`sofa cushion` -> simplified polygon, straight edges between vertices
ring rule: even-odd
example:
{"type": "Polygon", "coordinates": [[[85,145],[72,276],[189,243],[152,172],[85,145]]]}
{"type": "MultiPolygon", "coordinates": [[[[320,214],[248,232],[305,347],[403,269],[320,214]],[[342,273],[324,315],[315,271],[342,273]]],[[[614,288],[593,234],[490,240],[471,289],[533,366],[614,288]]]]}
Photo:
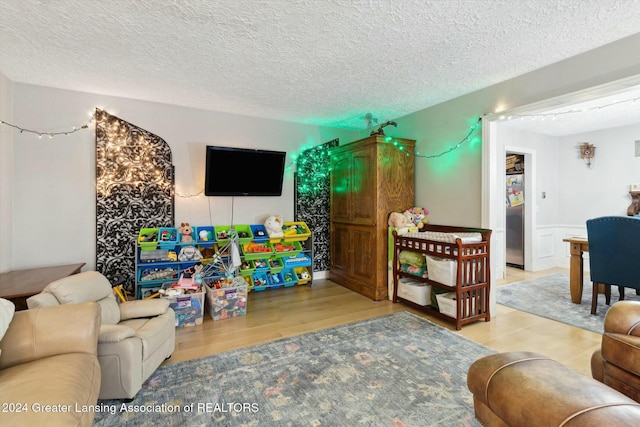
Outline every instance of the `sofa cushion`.
{"type": "Polygon", "coordinates": [[[95,271],[87,271],[60,279],[51,283],[44,288],[43,292],[48,292],[55,295],[60,304],[70,304],[86,302],[96,302],[106,297],[113,295],[111,284],[105,276],[95,271]]]}
{"type": "Polygon", "coordinates": [[[61,426],[91,426],[96,411],[82,410],[83,405],[87,407],[95,407],[98,397],[101,377],[99,365],[95,354],[79,353],[69,353],[44,358],[0,370],[0,402],[9,402],[20,403],[26,411],[12,411],[1,413],[2,424],[8,426],[33,426],[38,425],[61,426]],[[46,424],[42,423],[46,418],[46,424]]]}

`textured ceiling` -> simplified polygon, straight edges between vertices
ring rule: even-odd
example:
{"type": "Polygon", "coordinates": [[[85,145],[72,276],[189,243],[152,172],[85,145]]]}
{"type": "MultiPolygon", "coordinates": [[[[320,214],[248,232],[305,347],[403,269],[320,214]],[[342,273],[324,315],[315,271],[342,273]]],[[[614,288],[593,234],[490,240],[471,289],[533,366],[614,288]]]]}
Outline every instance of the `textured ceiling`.
{"type": "Polygon", "coordinates": [[[135,0],[58,0],[54,1],[0,0],[0,71],[12,81],[296,122],[359,129],[367,127],[363,117],[368,111],[380,121],[394,119],[533,70],[633,34],[640,29],[640,0],[299,0],[226,0],[204,1],[135,0]]]}

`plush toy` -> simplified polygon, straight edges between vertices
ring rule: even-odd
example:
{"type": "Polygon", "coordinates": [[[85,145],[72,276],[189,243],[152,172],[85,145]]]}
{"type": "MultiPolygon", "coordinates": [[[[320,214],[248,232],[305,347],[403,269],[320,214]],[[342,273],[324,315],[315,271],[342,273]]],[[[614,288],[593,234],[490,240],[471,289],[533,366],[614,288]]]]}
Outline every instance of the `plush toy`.
{"type": "Polygon", "coordinates": [[[210,231],[206,230],[200,230],[199,233],[199,239],[202,241],[209,241],[211,237],[210,235],[210,231]]]}
{"type": "Polygon", "coordinates": [[[411,214],[413,218],[413,222],[418,229],[423,229],[424,225],[428,223],[427,215],[429,214],[429,210],[419,207],[413,207],[404,212],[411,214]]]}
{"type": "Polygon", "coordinates": [[[194,246],[183,246],[178,255],[178,261],[197,261],[203,258],[201,252],[194,246]]]}
{"type": "Polygon", "coordinates": [[[193,242],[193,239],[192,234],[193,230],[189,223],[181,223],[181,225],[178,230],[182,237],[181,236],[181,240],[184,244],[184,242],[193,242]]]}
{"type": "Polygon", "coordinates": [[[402,212],[405,217],[408,224],[408,232],[414,233],[413,232],[418,232],[418,228],[415,224],[415,217],[412,213],[407,210],[407,211],[402,212]]]}
{"type": "Polygon", "coordinates": [[[389,217],[388,222],[389,227],[395,227],[398,235],[403,235],[409,232],[409,227],[413,225],[410,223],[408,218],[403,213],[397,212],[392,212],[389,217]]]}
{"type": "Polygon", "coordinates": [[[270,237],[283,237],[284,235],[283,230],[282,232],[283,222],[281,215],[272,215],[267,218],[264,225],[270,237]]]}

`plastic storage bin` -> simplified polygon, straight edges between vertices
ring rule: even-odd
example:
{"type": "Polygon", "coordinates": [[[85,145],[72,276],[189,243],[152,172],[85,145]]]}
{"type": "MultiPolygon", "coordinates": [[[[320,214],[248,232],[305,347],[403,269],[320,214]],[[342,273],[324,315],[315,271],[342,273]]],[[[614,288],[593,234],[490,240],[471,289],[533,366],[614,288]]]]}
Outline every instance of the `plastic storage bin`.
{"type": "Polygon", "coordinates": [[[290,268],[285,268],[279,273],[281,276],[283,280],[285,288],[286,287],[293,286],[297,283],[298,279],[296,274],[294,270],[290,268]]]}
{"type": "Polygon", "coordinates": [[[302,267],[312,266],[312,260],[308,255],[304,254],[300,254],[296,255],[283,257],[281,259],[283,262],[285,268],[302,267]]]}
{"type": "Polygon", "coordinates": [[[303,285],[307,283],[311,280],[312,276],[308,269],[305,267],[297,267],[293,269],[296,274],[297,278],[297,282],[299,285],[303,285]]]}
{"type": "Polygon", "coordinates": [[[282,230],[284,234],[284,239],[287,241],[305,241],[310,237],[311,233],[309,228],[305,222],[283,222],[282,230]]]}
{"type": "Polygon", "coordinates": [[[176,228],[162,227],[159,230],[159,235],[158,240],[160,249],[165,249],[170,250],[174,249],[178,241],[178,232],[176,228]]]}
{"type": "Polygon", "coordinates": [[[269,241],[269,237],[266,229],[264,225],[258,224],[251,224],[250,227],[253,237],[253,241],[258,243],[263,242],[269,241]]]}
{"type": "Polygon", "coordinates": [[[190,233],[191,239],[190,241],[186,240],[185,239],[185,235],[181,234],[183,233],[178,232],[179,237],[178,239],[178,243],[182,245],[191,245],[195,246],[197,242],[196,229],[196,227],[192,227],[192,232],[190,233]]]}
{"type": "Polygon", "coordinates": [[[255,268],[255,272],[264,272],[268,270],[269,270],[269,260],[264,258],[260,258],[252,261],[255,268]]]}
{"type": "Polygon", "coordinates": [[[170,300],[170,307],[175,311],[175,327],[187,327],[199,325],[203,324],[203,318],[205,291],[203,291],[190,294],[186,294],[175,296],[161,296],[161,298],[170,300]]]}
{"type": "Polygon", "coordinates": [[[197,244],[202,248],[207,248],[212,247],[216,241],[215,235],[215,231],[213,226],[196,226],[197,240],[197,244]]]}
{"type": "Polygon", "coordinates": [[[274,251],[276,256],[291,256],[299,254],[302,250],[301,244],[297,241],[281,241],[273,244],[274,251]]]}
{"type": "Polygon", "coordinates": [[[156,250],[157,248],[158,242],[159,228],[142,228],[139,232],[138,238],[138,242],[141,250],[156,250]]]}
{"type": "Polygon", "coordinates": [[[247,308],[248,290],[248,285],[238,285],[233,287],[215,289],[205,285],[205,287],[208,311],[214,321],[246,315],[247,308]]]}
{"type": "Polygon", "coordinates": [[[178,279],[180,265],[176,263],[154,263],[147,266],[139,267],[137,272],[138,278],[138,282],[143,283],[152,283],[165,282],[178,279]]]}
{"type": "Polygon", "coordinates": [[[274,252],[273,246],[268,242],[259,243],[253,242],[241,245],[242,250],[242,254],[246,260],[264,259],[270,257],[274,252]]]}
{"type": "Polygon", "coordinates": [[[270,287],[271,285],[270,280],[269,282],[268,274],[265,272],[259,272],[261,273],[256,273],[252,274],[252,280],[254,287],[252,288],[256,291],[261,291],[266,289],[270,287]]]}
{"type": "Polygon", "coordinates": [[[284,267],[284,265],[282,260],[283,259],[274,257],[269,259],[269,268],[271,273],[279,273],[284,267]]]}

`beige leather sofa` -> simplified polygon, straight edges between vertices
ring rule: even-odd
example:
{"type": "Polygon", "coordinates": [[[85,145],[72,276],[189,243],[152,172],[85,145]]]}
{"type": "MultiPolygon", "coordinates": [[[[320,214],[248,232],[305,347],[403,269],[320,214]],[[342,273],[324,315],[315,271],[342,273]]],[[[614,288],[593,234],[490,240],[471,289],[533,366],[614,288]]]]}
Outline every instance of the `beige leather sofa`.
{"type": "Polygon", "coordinates": [[[143,383],[165,359],[171,355],[175,347],[175,316],[167,300],[160,299],[129,301],[118,304],[108,279],[97,271],[87,271],[58,280],[49,284],[40,294],[31,297],[26,301],[29,308],[81,303],[91,301],[97,302],[102,307],[101,324],[98,340],[98,357],[102,374],[102,382],[99,399],[132,399],[140,389],[143,383]]]}
{"type": "Polygon", "coordinates": [[[101,373],[97,357],[97,341],[100,322],[100,307],[93,302],[72,306],[51,307],[15,312],[0,343],[0,426],[89,426],[93,423],[101,380],[101,373]]]}

